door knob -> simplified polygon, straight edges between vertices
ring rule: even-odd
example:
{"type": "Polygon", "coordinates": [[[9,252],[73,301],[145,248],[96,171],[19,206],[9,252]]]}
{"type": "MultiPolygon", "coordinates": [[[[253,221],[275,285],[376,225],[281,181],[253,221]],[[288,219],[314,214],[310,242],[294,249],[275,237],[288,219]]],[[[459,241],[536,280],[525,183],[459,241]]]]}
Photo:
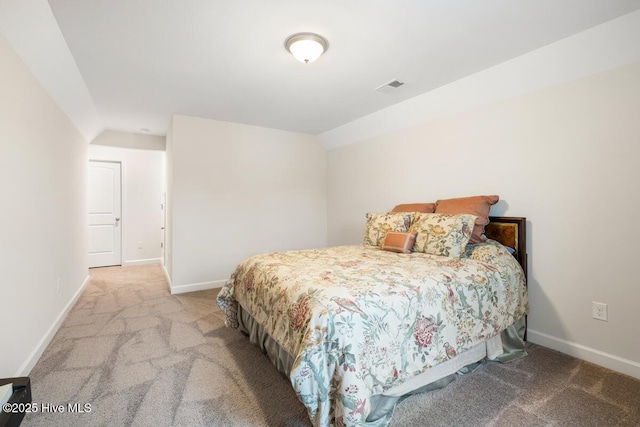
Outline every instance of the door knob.
{"type": "Polygon", "coordinates": [[[120,221],[120,219],[121,218],[117,217],[115,219],[116,222],[120,221]]]}

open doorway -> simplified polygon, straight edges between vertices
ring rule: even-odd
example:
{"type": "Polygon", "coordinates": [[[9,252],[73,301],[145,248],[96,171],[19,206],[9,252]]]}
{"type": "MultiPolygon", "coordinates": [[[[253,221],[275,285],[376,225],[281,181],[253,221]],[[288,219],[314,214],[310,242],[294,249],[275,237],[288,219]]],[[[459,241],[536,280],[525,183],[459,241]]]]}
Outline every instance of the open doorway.
{"type": "Polygon", "coordinates": [[[105,146],[92,143],[89,147],[90,174],[89,179],[89,202],[92,211],[90,218],[98,213],[104,216],[99,228],[90,229],[89,245],[91,253],[89,257],[94,258],[94,252],[99,252],[102,259],[109,253],[113,255],[112,259],[99,262],[90,261],[90,267],[114,265],[129,266],[149,264],[162,264],[163,239],[164,177],[165,152],[161,150],[105,146]],[[109,178],[119,176],[121,180],[119,195],[117,188],[111,188],[109,178]],[[103,214],[117,211],[110,206],[119,202],[121,209],[121,215],[112,215],[108,217],[103,214]],[[117,171],[109,172],[99,168],[107,168],[117,164],[122,168],[119,175],[117,171]],[[95,187],[90,181],[99,181],[95,187]],[[119,259],[115,251],[120,248],[119,259]],[[103,241],[96,241],[95,237],[100,237],[103,241]],[[97,190],[102,194],[91,194],[97,190]]]}

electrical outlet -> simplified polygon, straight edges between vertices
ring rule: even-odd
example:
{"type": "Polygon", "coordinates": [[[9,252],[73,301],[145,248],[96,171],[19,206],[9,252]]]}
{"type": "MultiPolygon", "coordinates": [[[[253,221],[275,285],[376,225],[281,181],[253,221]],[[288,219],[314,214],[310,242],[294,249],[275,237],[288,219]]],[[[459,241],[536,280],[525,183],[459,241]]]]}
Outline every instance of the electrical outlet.
{"type": "Polygon", "coordinates": [[[598,320],[607,321],[608,317],[607,304],[592,301],[592,316],[593,318],[598,320]]]}
{"type": "Polygon", "coordinates": [[[56,292],[59,293],[60,289],[60,279],[57,279],[56,286],[56,292]]]}
{"type": "Polygon", "coordinates": [[[143,249],[143,241],[138,241],[138,249],[143,249]]]}

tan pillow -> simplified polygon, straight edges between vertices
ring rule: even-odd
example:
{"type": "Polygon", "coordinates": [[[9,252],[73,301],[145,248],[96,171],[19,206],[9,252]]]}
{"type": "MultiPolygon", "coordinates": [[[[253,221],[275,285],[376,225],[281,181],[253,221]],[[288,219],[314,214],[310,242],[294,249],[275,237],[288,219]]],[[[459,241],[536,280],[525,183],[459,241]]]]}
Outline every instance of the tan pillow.
{"type": "Polygon", "coordinates": [[[386,234],[382,247],[383,250],[400,253],[411,253],[413,248],[416,236],[416,233],[404,232],[393,232],[391,231],[386,234]]]}
{"type": "Polygon", "coordinates": [[[435,204],[433,203],[414,203],[412,204],[400,204],[394,207],[391,212],[413,212],[432,213],[434,212],[435,204]]]}
{"type": "Polygon", "coordinates": [[[486,236],[484,236],[484,228],[489,222],[489,214],[491,206],[498,202],[500,196],[494,195],[488,196],[478,196],[440,200],[436,201],[435,213],[452,214],[469,214],[478,216],[470,239],[470,243],[479,243],[486,240],[486,236]]]}

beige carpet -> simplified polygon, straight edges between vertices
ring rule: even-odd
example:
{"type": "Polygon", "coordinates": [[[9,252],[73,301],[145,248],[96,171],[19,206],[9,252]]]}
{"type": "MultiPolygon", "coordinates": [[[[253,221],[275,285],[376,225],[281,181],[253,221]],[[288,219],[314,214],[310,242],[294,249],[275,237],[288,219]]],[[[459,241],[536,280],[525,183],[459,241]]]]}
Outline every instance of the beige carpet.
{"type": "MultiPolygon", "coordinates": [[[[31,373],[34,402],[64,405],[65,413],[39,413],[26,415],[23,425],[30,426],[310,426],[304,408],[298,401],[288,381],[278,373],[265,356],[239,332],[224,327],[222,315],[215,304],[216,290],[171,296],[159,265],[92,269],[90,283],[31,373]],[[90,404],[90,412],[69,413],[67,404],[90,404]]],[[[640,426],[640,381],[539,346],[528,345],[529,356],[510,364],[486,363],[473,373],[459,378],[444,389],[412,397],[398,406],[389,427],[416,426],[640,426]]]]}

